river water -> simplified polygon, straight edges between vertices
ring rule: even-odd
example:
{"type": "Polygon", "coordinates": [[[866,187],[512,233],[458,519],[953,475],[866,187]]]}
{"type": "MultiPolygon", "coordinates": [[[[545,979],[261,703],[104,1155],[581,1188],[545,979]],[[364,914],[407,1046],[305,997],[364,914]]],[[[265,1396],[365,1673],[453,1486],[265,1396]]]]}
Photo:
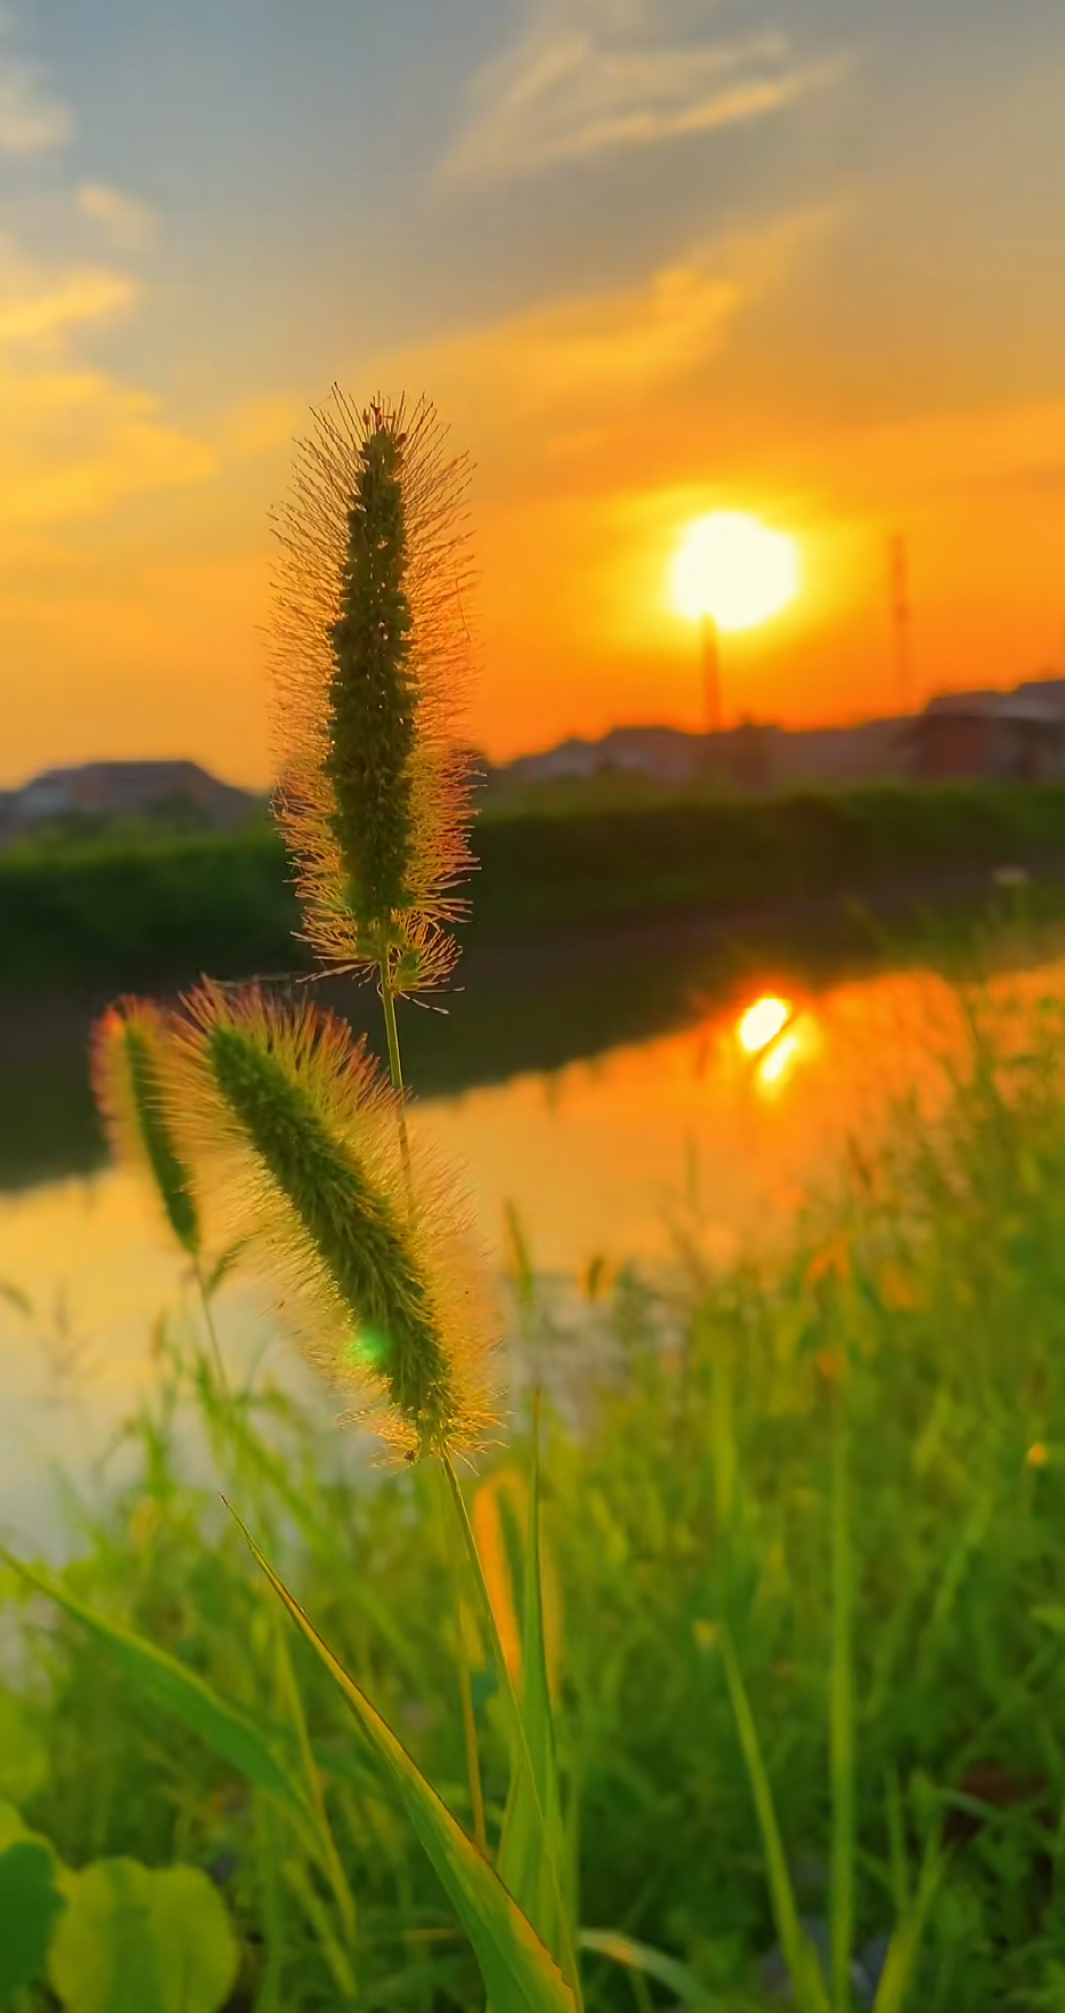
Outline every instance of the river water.
{"type": "MultiPolygon", "coordinates": [[[[839,1168],[848,1138],[869,1145],[894,1098],[916,1082],[932,1085],[940,1057],[960,1040],[956,1001],[948,985],[927,970],[891,971],[803,986],[765,970],[703,996],[690,967],[667,1005],[649,1010],[667,1025],[612,1040],[617,973],[584,990],[578,1053],[570,1056],[534,1013],[529,1041],[536,1067],[496,1065],[497,1080],[478,1082],[476,1066],[456,1071],[460,1081],[422,1097],[418,1116],[442,1154],[463,1171],[490,1264],[504,1263],[507,1210],[516,1210],[537,1270],[573,1282],[635,1258],[652,1265],[667,1258],[678,1233],[696,1229],[711,1262],[788,1237],[806,1200],[839,1168]]],[[[56,1470],[84,1484],[117,1426],[153,1380],[152,1327],[163,1316],[177,1336],[194,1332],[197,1308],[182,1263],[169,1245],[151,1197],[130,1171],[108,1165],[84,1115],[84,1031],[79,1022],[75,1062],[69,1032],[40,1052],[14,1041],[16,1083],[8,1085],[8,1104],[26,1115],[25,1084],[62,1084],[75,1115],[68,1138],[55,1124],[56,1097],[45,1098],[48,1139],[44,1163],[28,1138],[22,1162],[8,1156],[0,1216],[0,1531],[23,1548],[56,1548],[56,1470]]],[[[224,1288],[218,1313],[231,1363],[247,1364],[263,1349],[278,1378],[303,1390],[309,1383],[252,1284],[224,1288]]],[[[1007,981],[1022,994],[1065,994],[1065,961],[1043,960],[1007,981]]],[[[446,1022],[422,1015],[418,1038],[447,1047],[452,1031],[446,1022]]],[[[631,1023],[634,976],[620,1019],[631,1023]]]]}

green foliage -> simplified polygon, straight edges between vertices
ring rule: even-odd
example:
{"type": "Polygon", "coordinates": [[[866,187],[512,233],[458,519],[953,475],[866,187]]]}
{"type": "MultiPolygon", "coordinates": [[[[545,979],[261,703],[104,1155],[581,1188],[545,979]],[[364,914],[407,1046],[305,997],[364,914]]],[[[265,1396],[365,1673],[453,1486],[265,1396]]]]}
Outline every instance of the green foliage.
{"type": "MultiPolygon", "coordinates": [[[[1052,862],[1065,850],[1065,791],[1058,786],[971,784],[896,786],[765,799],[686,799],[555,814],[490,815],[476,827],[477,913],[466,939],[487,941],[600,920],[634,920],[698,908],[728,920],[764,903],[827,902],[835,913],[843,896],[890,890],[900,881],[921,882],[921,900],[983,886],[995,866],[1052,862]]],[[[301,968],[307,954],[296,941],[301,922],[279,837],[263,826],[231,833],[63,849],[24,846],[0,855],[0,936],[19,948],[4,981],[11,991],[49,985],[141,986],[185,979],[207,968],[220,977],[301,968]]]]}
{"type": "Polygon", "coordinates": [[[251,1549],[272,1586],[349,1705],[361,1729],[391,1775],[413,1829],[444,1886],[475,1951],[491,2004],[501,2013],[574,2013],[575,2000],[548,1952],[498,1876],[486,1862],[378,1712],[319,1635],[257,1548],[251,1549]]]}
{"type": "MultiPolygon", "coordinates": [[[[565,1845],[578,1855],[584,2001],[591,2013],[677,2003],[763,2011],[789,1969],[797,2003],[844,1999],[848,1955],[854,2005],[883,2013],[1053,2005],[1065,1972],[1059,1813],[1065,1805],[1065,1015],[1058,1001],[1027,1008],[1021,1019],[969,999],[969,1047],[945,1109],[932,1124],[915,1105],[874,1155],[856,1151],[850,1178],[811,1212],[793,1251],[711,1272],[693,1234],[661,1290],[629,1268],[607,1310],[523,1294],[529,1344],[563,1405],[545,1398],[541,1563],[532,1510],[516,1577],[523,1649],[517,1687],[540,1804],[552,1827],[551,1753],[565,1845]],[[553,1647],[547,1593],[557,1579],[561,1670],[553,1726],[539,1634],[553,1647]]],[[[337,1446],[267,1385],[227,1400],[193,1360],[163,1358],[173,1388],[153,1398],[128,1435],[127,1468],[108,1508],[80,1533],[79,1558],[59,1577],[35,1575],[65,1599],[44,1619],[36,1599],[20,1615],[29,1735],[46,1729],[47,1774],[36,1763],[25,1791],[26,1820],[73,1867],[115,1858],[219,1868],[240,1926],[250,2002],[302,2013],[345,2005],[346,1976],[366,2003],[440,2013],[480,2003],[463,1917],[407,1822],[424,1790],[395,1774],[397,1744],[438,1798],[432,1816],[455,1852],[449,1875],[474,1877],[471,1802],[436,1533],[439,1501],[420,1475],[353,1476],[337,1446]],[[293,1636],[292,1673],[305,1734],[291,1720],[271,1609],[245,1546],[211,1496],[185,1479],[175,1420],[188,1400],[199,1401],[220,1470],[260,1544],[356,1689],[367,1742],[352,1739],[350,1694],[305,1633],[293,1636]],[[313,1769],[321,1805],[305,1825],[174,1697],[172,1663],[253,1727],[301,1786],[313,1769]],[[127,1659],[129,1636],[167,1660],[162,1691],[127,1659]],[[343,1881],[330,1881],[321,1812],[334,1840],[343,1881]]],[[[473,1665],[490,1853],[497,1862],[504,1834],[517,1901],[534,1918],[537,1879],[516,1848],[510,1725],[482,1658],[473,1665]]],[[[531,1434],[519,1422],[507,1466],[536,1475],[531,1434]]]]}
{"type": "Polygon", "coordinates": [[[181,1864],[155,1872],[128,1858],[99,1860],[77,1873],[63,1867],[48,1839],[29,1831],[11,1806],[0,1804],[0,2005],[26,2005],[25,1992],[47,1976],[67,2013],[217,2013],[233,1987],[240,1964],[240,1951],[223,1900],[205,1872],[181,1864]]]}
{"type": "Polygon", "coordinates": [[[306,1814],[305,1794],[299,1781],[266,1733],[251,1718],[217,1692],[206,1681],[143,1636],[112,1621],[73,1594],[64,1582],[41,1569],[13,1562],[28,1584],[53,1600],[101,1642],[118,1670],[153,1706],[184,1724],[192,1733],[210,1744],[225,1761],[253,1785],[275,1797],[291,1816],[299,1818],[306,1814]]]}
{"type": "Polygon", "coordinates": [[[115,840],[68,850],[25,845],[0,855],[0,925],[18,954],[4,966],[13,988],[104,986],[114,989],[169,982],[207,968],[222,976],[252,969],[290,968],[298,963],[299,909],[287,880],[283,846],[266,824],[235,833],[160,838],[135,847],[115,840]]]}
{"type": "Polygon", "coordinates": [[[32,1705],[5,1687],[0,1690],[0,1808],[3,1800],[19,1805],[38,1792],[48,1777],[48,1756],[41,1714],[34,1714],[32,1705]]]}
{"type": "Polygon", "coordinates": [[[66,1904],[51,1945],[48,1963],[49,1978],[68,2013],[217,2013],[229,1996],[239,1967],[239,1951],[221,1898],[205,1874],[188,1866],[152,1871],[128,1859],[103,1860],[66,1879],[66,1904]]]}
{"type": "Polygon", "coordinates": [[[0,1804],[0,2005],[7,2006],[18,1991],[43,1973],[54,1928],[64,1906],[58,1862],[48,1841],[25,1830],[13,1808],[0,1804]]]}
{"type": "Polygon", "coordinates": [[[540,1460],[538,1420],[533,1438],[522,1599],[520,1710],[531,1766],[529,1772],[513,1768],[499,1846],[498,1873],[558,1959],[564,1946],[564,1923],[559,1894],[564,1862],[562,1817],[554,1719],[548,1679],[544,1633],[541,1563],[540,1460]]]}
{"type": "Polygon", "coordinates": [[[693,2006],[705,2013],[719,2013],[723,2003],[711,1996],[686,1967],[662,1953],[617,1932],[588,1930],[581,1933],[580,1946],[584,1950],[661,1984],[668,1988],[679,2006],[693,2006]]]}
{"type": "Polygon", "coordinates": [[[829,2002],[824,1988],[819,1959],[802,1926],[762,1747],[741,1672],[727,1631],[723,1631],[719,1640],[741,1750],[750,1781],[760,1832],[774,1919],[800,2013],[829,2013],[829,2002]]]}

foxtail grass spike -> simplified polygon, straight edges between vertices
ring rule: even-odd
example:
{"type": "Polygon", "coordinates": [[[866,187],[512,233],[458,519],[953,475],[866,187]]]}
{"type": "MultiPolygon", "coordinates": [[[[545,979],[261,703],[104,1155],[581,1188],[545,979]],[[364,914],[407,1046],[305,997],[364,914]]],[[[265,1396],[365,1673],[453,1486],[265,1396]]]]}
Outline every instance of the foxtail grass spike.
{"type": "Polygon", "coordinates": [[[384,990],[400,994],[442,984],[458,954],[449,929],[465,908],[453,891],[469,870],[470,764],[458,731],[473,654],[468,609],[471,574],[466,499],[470,471],[466,457],[448,457],[445,432],[430,402],[387,404],[379,399],[360,411],[336,387],[298,448],[291,494],[273,519],[281,550],[275,572],[271,649],[278,815],[295,862],[306,937],[327,967],[377,969],[384,990]]]}
{"type": "Polygon", "coordinates": [[[166,1016],[152,1003],[126,998],[110,1008],[94,1027],[91,1046],[91,1067],[94,1093],[116,1155],[149,1170],[175,1238],[192,1260],[198,1260],[201,1246],[199,1215],[190,1168],[182,1156],[164,1108],[164,1089],[169,1059],[169,1028],[166,1016]]]}
{"type": "Polygon", "coordinates": [[[395,1095],[345,1024],[307,1002],[295,1011],[281,1008],[253,988],[234,995],[207,984],[190,998],[175,1041],[179,1060],[171,1092],[174,1123],[231,1236],[248,1238],[246,1260],[258,1255],[276,1279],[284,1312],[334,1386],[364,1394],[359,1411],[408,1460],[431,1452],[460,1453],[480,1443],[492,1419],[486,1372],[493,1323],[453,1185],[419,1153],[414,1163],[418,1209],[410,1212],[397,1135],[395,1095]]]}

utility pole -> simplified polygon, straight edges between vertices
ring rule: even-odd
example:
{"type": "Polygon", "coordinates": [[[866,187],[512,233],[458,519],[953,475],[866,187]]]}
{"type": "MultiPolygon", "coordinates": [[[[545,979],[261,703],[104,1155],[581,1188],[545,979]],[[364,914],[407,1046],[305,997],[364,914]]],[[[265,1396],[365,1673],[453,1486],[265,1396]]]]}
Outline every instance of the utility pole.
{"type": "Polygon", "coordinates": [[[705,730],[707,734],[720,732],[722,723],[720,664],[720,646],[717,625],[713,616],[705,611],[700,618],[700,626],[704,690],[705,730]]]}
{"type": "Polygon", "coordinates": [[[889,581],[897,692],[900,713],[909,713],[912,705],[912,632],[907,543],[903,535],[895,534],[889,538],[888,549],[889,581]]]}

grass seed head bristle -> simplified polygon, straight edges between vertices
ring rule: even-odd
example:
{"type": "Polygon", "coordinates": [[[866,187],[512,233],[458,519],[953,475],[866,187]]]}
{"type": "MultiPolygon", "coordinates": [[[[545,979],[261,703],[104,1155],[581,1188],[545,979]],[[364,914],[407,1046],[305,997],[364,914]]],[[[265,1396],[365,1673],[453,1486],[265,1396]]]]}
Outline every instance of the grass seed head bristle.
{"type": "Polygon", "coordinates": [[[173,1096],[175,1122],[233,1237],[249,1239],[248,1257],[257,1250],[280,1286],[286,1317],[295,1322],[313,1359],[340,1389],[361,1388],[363,1413],[390,1444],[408,1457],[439,1451],[459,1452],[479,1444],[492,1419],[485,1371],[493,1336],[490,1312],[454,1190],[415,1148],[412,1169],[416,1206],[412,1212],[398,1146],[395,1097],[346,1025],[308,1003],[295,1011],[281,1008],[253,989],[234,995],[206,985],[186,1003],[173,1096]]]}
{"type": "Polygon", "coordinates": [[[281,548],[275,574],[272,662],[279,818],[295,860],[307,938],[327,965],[384,967],[395,990],[424,990],[445,980],[457,953],[449,928],[464,908],[453,892],[469,869],[470,762],[457,732],[473,655],[468,609],[471,574],[466,512],[467,458],[446,456],[444,430],[428,401],[356,410],[336,386],[326,407],[313,413],[313,433],[298,446],[292,494],[273,520],[281,548]]]}
{"type": "Polygon", "coordinates": [[[170,1027],[166,1016],[150,1003],[126,998],[108,1010],[94,1028],[91,1046],[91,1066],[94,1093],[116,1155],[148,1169],[176,1240],[192,1259],[200,1252],[200,1223],[191,1172],[178,1147],[165,1108],[165,1089],[170,1057],[170,1027]]]}

